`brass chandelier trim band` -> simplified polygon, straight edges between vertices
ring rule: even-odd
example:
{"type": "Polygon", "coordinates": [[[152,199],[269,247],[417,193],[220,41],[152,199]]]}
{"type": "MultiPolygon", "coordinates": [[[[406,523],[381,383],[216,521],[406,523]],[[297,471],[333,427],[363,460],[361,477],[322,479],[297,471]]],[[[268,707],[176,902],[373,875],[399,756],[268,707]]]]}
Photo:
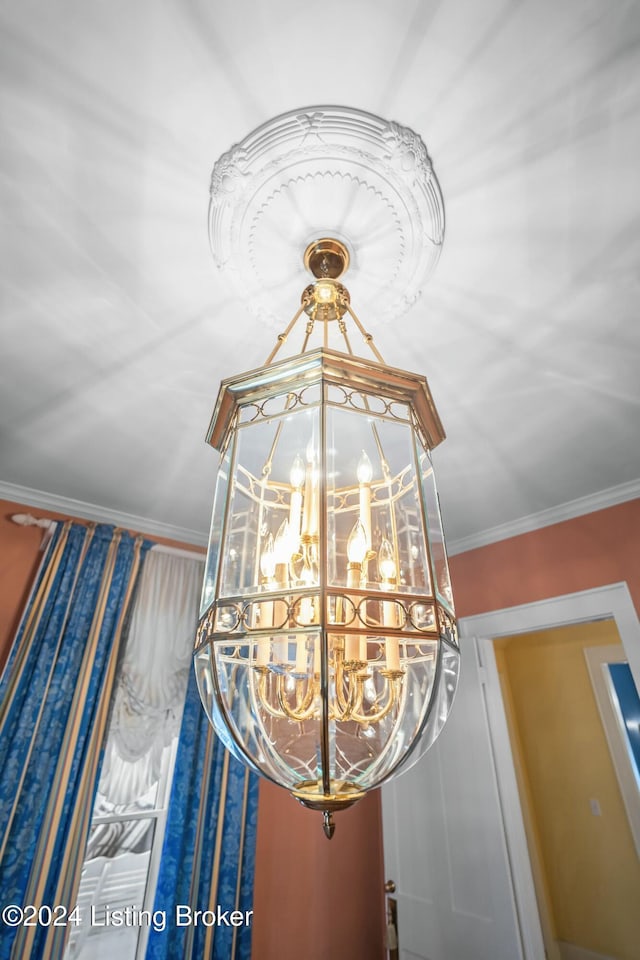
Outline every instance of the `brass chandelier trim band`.
{"type": "Polygon", "coordinates": [[[401,593],[376,587],[349,587],[349,592],[333,586],[322,588],[289,587],[278,591],[278,602],[282,605],[279,618],[266,628],[255,623],[254,614],[260,611],[262,604],[273,603],[274,594],[268,591],[241,596],[220,598],[212,603],[200,619],[196,647],[210,639],[216,640],[261,634],[276,634],[281,631],[298,630],[313,632],[321,628],[333,633],[355,633],[371,635],[395,635],[406,638],[407,642],[415,643],[440,638],[454,646],[458,646],[453,614],[439,596],[401,593]],[[367,614],[367,604],[392,604],[398,615],[396,624],[391,626],[367,614]],[[305,622],[300,615],[301,604],[306,601],[317,602],[317,614],[312,622],[305,622]],[[341,605],[341,617],[337,618],[331,603],[341,605]]]}
{"type": "Polygon", "coordinates": [[[335,812],[347,808],[366,795],[354,785],[347,782],[333,782],[334,792],[327,794],[323,794],[318,791],[318,781],[304,781],[291,791],[294,797],[302,804],[310,809],[315,810],[335,812]]]}
{"type": "Polygon", "coordinates": [[[314,383],[331,384],[375,396],[383,393],[388,398],[411,404],[429,449],[432,449],[445,439],[445,433],[425,377],[382,365],[377,362],[322,348],[318,349],[224,380],[221,385],[206,439],[209,444],[219,450],[225,446],[228,434],[234,425],[236,413],[241,405],[261,403],[286,391],[290,387],[295,394],[314,383]]]}

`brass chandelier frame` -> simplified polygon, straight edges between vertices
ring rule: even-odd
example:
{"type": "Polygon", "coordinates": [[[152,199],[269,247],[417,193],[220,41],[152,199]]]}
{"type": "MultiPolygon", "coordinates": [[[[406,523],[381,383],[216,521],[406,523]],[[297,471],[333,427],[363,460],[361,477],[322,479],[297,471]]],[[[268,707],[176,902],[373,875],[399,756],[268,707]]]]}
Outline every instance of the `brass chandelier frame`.
{"type": "MultiPolygon", "coordinates": [[[[313,557],[318,573],[316,586],[293,585],[281,570],[279,579],[254,576],[258,588],[232,596],[221,596],[223,563],[217,565],[214,599],[199,620],[195,656],[215,657],[215,643],[224,642],[230,649],[222,656],[230,669],[248,657],[251,702],[276,719],[303,723],[320,714],[321,781],[303,778],[291,792],[304,806],[323,811],[325,834],[333,835],[332,812],[351,805],[364,794],[354,783],[330,778],[330,724],[337,720],[369,725],[378,723],[401,706],[406,693],[402,661],[436,660],[431,702],[439,685],[443,643],[457,651],[457,634],[451,598],[439,592],[433,560],[429,563],[432,593],[400,592],[391,580],[373,591],[358,582],[374,553],[367,553],[361,564],[350,564],[344,588],[330,582],[325,511],[318,509],[318,531],[301,537],[300,561],[313,557]],[[313,672],[277,671],[260,654],[275,635],[294,631],[299,645],[319,636],[319,653],[313,672]],[[384,683],[367,706],[365,694],[370,664],[376,663],[384,683]],[[393,665],[381,666],[386,642],[392,640],[399,653],[393,665]],[[392,612],[381,620],[379,610],[392,612]],[[373,599],[378,613],[368,610],[373,599]]],[[[425,377],[386,366],[375,344],[352,309],[348,291],[337,279],[348,264],[348,252],[342,243],[327,237],[308,246],[304,260],[317,279],[304,290],[299,308],[266,360],[264,367],[222,381],[206,440],[224,456],[231,439],[250,423],[278,420],[274,439],[260,478],[240,467],[237,480],[246,496],[263,510],[265,503],[286,517],[287,502],[296,488],[288,483],[270,481],[271,465],[280,435],[283,414],[310,407],[319,408],[319,451],[326,450],[327,408],[340,407],[374,414],[376,419],[409,424],[428,452],[446,437],[425,377]],[[274,360],[303,314],[307,318],[301,353],[285,360],[274,360]],[[344,316],[349,315],[376,359],[359,358],[352,351],[344,316]],[[343,353],[328,347],[328,324],[335,320],[347,350],[343,353]],[[307,349],[317,321],[323,323],[323,346],[307,349]]],[[[388,504],[393,523],[393,505],[405,491],[404,470],[392,477],[374,422],[371,424],[384,476],[370,485],[373,505],[388,504]]],[[[248,756],[226,704],[216,668],[212,670],[214,697],[241,755],[248,756]]],[[[335,512],[355,512],[355,487],[332,490],[335,512]]],[[[326,504],[328,488],[322,464],[317,474],[319,504],[326,504]]],[[[225,543],[229,517],[226,509],[219,542],[225,543]]],[[[430,716],[431,703],[424,712],[421,730],[430,716]]],[[[420,491],[422,516],[428,508],[420,491]]]]}

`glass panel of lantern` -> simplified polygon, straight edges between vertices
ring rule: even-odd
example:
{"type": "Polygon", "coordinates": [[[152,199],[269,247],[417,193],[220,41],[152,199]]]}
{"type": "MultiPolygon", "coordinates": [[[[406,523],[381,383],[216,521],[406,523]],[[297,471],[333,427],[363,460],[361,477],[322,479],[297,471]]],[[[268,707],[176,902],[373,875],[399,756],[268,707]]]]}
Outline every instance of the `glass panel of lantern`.
{"type": "Polygon", "coordinates": [[[429,451],[418,449],[418,455],[425,507],[430,548],[435,573],[436,597],[444,606],[453,620],[454,613],[452,592],[441,517],[435,482],[435,476],[429,451]]]}
{"type": "Polygon", "coordinates": [[[453,608],[431,461],[416,433],[407,404],[317,382],[296,395],[290,387],[261,405],[241,403],[218,481],[204,595],[201,638],[209,638],[195,657],[202,698],[213,724],[236,756],[243,755],[254,769],[290,789],[321,781],[325,763],[334,789],[368,789],[392,774],[406,758],[416,737],[425,732],[425,747],[434,740],[449,710],[457,674],[458,658],[452,626],[453,608]],[[330,727],[331,749],[323,753],[322,727],[330,727]],[[322,631],[326,632],[327,667],[321,671],[322,631]],[[435,596],[427,543],[431,544],[437,588],[435,596]]]}

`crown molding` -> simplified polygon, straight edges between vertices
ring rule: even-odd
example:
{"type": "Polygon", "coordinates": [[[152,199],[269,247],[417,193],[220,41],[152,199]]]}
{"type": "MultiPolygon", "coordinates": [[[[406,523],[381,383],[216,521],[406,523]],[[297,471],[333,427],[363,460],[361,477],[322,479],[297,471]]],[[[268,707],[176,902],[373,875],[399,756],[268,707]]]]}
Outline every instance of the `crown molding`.
{"type": "Polygon", "coordinates": [[[207,546],[207,534],[202,532],[155,520],[110,509],[106,507],[22,486],[0,481],[0,498],[24,505],[61,513],[68,516],[99,522],[107,523],[140,533],[198,546],[207,546]]]}
{"type": "MultiPolygon", "coordinates": [[[[207,546],[207,533],[113,510],[86,502],[0,481],[0,498],[26,505],[98,522],[110,523],[139,532],[198,546],[207,546]]],[[[451,556],[482,547],[498,541],[511,538],[640,497],[640,479],[610,488],[479,532],[466,537],[447,541],[447,552],[451,556]]]]}
{"type": "Polygon", "coordinates": [[[625,502],[640,497],[640,479],[609,488],[509,522],[485,530],[457,540],[447,541],[447,552],[451,556],[482,547],[498,541],[511,538],[625,502]]]}

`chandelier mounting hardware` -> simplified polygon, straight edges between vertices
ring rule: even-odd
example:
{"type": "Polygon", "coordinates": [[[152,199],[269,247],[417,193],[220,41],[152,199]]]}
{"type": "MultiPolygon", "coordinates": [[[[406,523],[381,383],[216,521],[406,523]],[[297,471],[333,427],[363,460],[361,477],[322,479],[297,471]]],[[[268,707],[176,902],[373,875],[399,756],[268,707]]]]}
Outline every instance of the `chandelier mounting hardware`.
{"type": "Polygon", "coordinates": [[[309,244],[304,253],[303,260],[305,268],[309,270],[317,280],[326,278],[337,279],[349,268],[350,256],[347,246],[341,241],[333,238],[323,238],[309,244]]]}

